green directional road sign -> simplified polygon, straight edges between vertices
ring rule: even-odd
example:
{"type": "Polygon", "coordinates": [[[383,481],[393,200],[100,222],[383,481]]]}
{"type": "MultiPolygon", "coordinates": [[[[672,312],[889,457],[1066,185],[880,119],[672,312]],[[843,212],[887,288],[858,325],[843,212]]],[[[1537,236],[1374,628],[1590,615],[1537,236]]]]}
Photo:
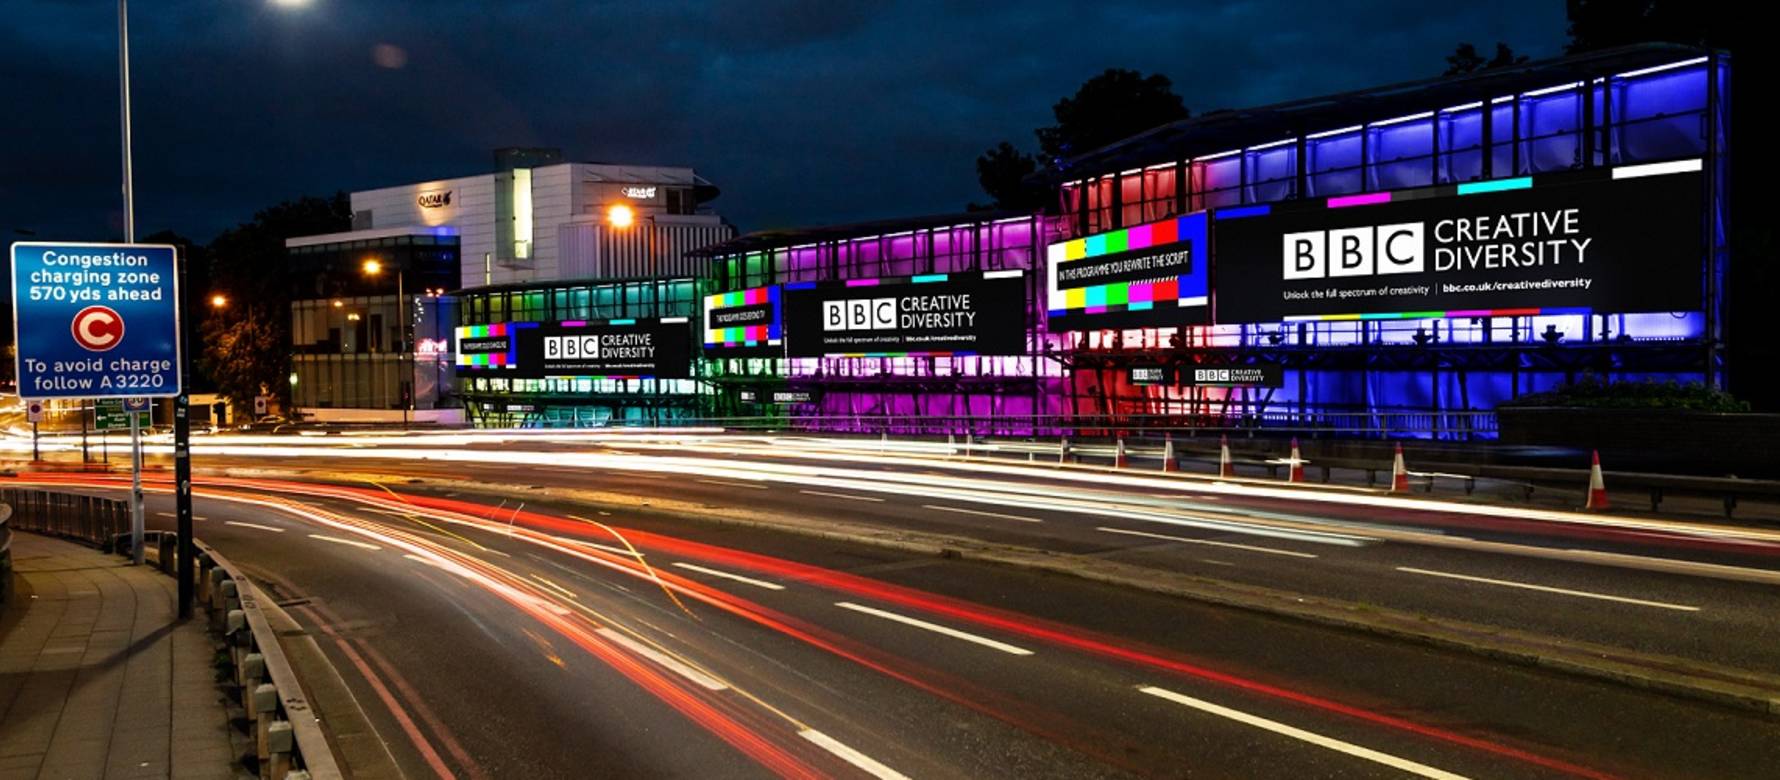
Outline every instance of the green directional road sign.
{"type": "MultiPolygon", "coordinates": [[[[95,428],[102,431],[109,430],[130,430],[130,412],[126,412],[126,399],[120,398],[108,398],[95,401],[95,428]]],[[[133,412],[139,416],[140,427],[145,429],[151,425],[151,411],[146,408],[133,412]]],[[[127,399],[133,401],[137,399],[127,399]]]]}

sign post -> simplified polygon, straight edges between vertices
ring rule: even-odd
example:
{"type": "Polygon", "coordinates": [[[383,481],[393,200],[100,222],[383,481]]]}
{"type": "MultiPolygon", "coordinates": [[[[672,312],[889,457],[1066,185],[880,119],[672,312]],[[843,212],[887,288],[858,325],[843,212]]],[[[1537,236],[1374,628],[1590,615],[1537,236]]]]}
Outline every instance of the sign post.
{"type": "MultiPolygon", "coordinates": [[[[54,242],[16,242],[10,247],[18,392],[26,401],[48,399],[130,399],[117,411],[127,415],[132,434],[133,464],[132,513],[136,564],[143,562],[143,528],[141,487],[140,414],[146,412],[149,398],[177,396],[182,393],[183,345],[181,339],[177,250],[169,245],[54,242]]],[[[103,424],[100,408],[95,405],[95,424],[103,424]]],[[[181,528],[181,537],[189,536],[189,528],[181,528]]]]}
{"type": "Polygon", "coordinates": [[[39,424],[43,415],[43,405],[41,401],[32,401],[27,404],[27,417],[32,426],[33,462],[41,460],[39,449],[39,424]]]}

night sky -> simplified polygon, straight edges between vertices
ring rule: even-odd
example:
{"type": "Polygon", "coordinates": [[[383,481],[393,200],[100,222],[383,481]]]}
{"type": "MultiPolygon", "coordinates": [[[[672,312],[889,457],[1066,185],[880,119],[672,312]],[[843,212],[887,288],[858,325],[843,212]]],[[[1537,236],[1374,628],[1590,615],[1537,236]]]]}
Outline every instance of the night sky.
{"type": "MultiPolygon", "coordinates": [[[[170,228],[202,241],[280,199],[487,171],[496,146],[556,146],[572,160],[691,165],[724,190],[714,207],[745,231],[956,211],[983,197],[975,182],[974,156],[1003,138],[1033,149],[1032,128],[1050,122],[1050,104],[1107,66],[1167,74],[1193,113],[1240,107],[1437,75],[1456,42],[1471,41],[1487,53],[1498,39],[1535,58],[1557,55],[1564,41],[1564,3],[1555,0],[1438,4],[1424,0],[1188,2],[847,2],[843,0],[749,0],[745,2],[499,2],[316,0],[294,10],[261,0],[138,0],[131,18],[138,233],[170,228]]],[[[0,89],[7,115],[0,141],[0,230],[8,238],[107,240],[120,234],[116,5],[104,0],[9,0],[0,34],[0,89]]]]}

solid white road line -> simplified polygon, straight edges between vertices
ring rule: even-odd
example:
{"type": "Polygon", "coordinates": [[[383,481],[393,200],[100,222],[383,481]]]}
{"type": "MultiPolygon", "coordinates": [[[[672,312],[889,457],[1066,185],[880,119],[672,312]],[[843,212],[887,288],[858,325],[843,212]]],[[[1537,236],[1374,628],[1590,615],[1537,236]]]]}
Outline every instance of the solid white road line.
{"type": "Polygon", "coordinates": [[[719,486],[766,490],[768,486],[763,484],[707,479],[699,479],[694,480],[701,483],[719,486]]]}
{"type": "Polygon", "coordinates": [[[1700,611],[1701,607],[1695,606],[1653,601],[1525,583],[1407,567],[1395,567],[1398,571],[1409,573],[1524,589],[1601,600],[1680,611],[1693,612],[1700,611]]]}
{"type": "Polygon", "coordinates": [[[799,490],[800,493],[811,495],[845,499],[860,501],[882,502],[886,499],[879,497],[863,496],[848,494],[809,490],[799,490]]]}
{"type": "Polygon", "coordinates": [[[624,647],[634,653],[645,657],[659,665],[711,691],[720,691],[728,688],[727,684],[712,677],[611,628],[602,627],[595,631],[598,635],[624,647]]]}
{"type": "Polygon", "coordinates": [[[250,528],[278,533],[284,533],[286,529],[277,527],[253,523],[236,521],[224,521],[225,525],[250,528]]]}
{"type": "Polygon", "coordinates": [[[1463,776],[1395,756],[1303,730],[1288,725],[1190,697],[1170,690],[1149,686],[1139,686],[1138,691],[1205,712],[1343,753],[1371,761],[1422,777],[1444,780],[1464,780],[1463,776]]]}
{"type": "Polygon", "coordinates": [[[906,776],[815,729],[805,729],[798,733],[804,738],[859,769],[883,780],[909,780],[906,776]]]}
{"type": "Polygon", "coordinates": [[[1104,527],[1096,527],[1099,531],[1195,544],[1215,546],[1269,554],[1312,559],[1320,557],[1314,554],[1243,544],[1165,535],[1133,530],[1104,527]]]}
{"type": "Polygon", "coordinates": [[[736,581],[771,590],[784,590],[785,586],[775,583],[755,579],[697,565],[681,562],[674,562],[673,566],[713,576],[736,581]]]}
{"type": "Polygon", "coordinates": [[[158,511],[154,514],[159,517],[174,518],[176,517],[176,514],[171,512],[158,512],[158,511]]]}
{"type": "Polygon", "coordinates": [[[309,538],[339,544],[357,547],[372,550],[382,550],[380,546],[373,544],[337,537],[318,534],[309,534],[309,538]]]}
{"type": "Polygon", "coordinates": [[[980,510],[939,505],[921,505],[927,509],[1014,520],[1024,522],[1037,523],[1044,522],[1038,518],[980,510]]]}
{"type": "Polygon", "coordinates": [[[871,615],[977,644],[1014,655],[1027,656],[1034,654],[1030,650],[977,635],[899,614],[857,604],[850,602],[837,602],[836,606],[846,609],[871,615]]]}

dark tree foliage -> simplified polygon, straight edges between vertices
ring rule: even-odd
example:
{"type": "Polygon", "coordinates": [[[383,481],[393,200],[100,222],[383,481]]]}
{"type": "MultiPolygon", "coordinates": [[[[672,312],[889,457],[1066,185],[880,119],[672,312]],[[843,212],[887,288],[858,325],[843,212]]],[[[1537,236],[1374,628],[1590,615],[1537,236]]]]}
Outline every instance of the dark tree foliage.
{"type": "Polygon", "coordinates": [[[1473,44],[1466,42],[1458,45],[1454,53],[1445,57],[1448,66],[1442,75],[1447,76],[1460,75],[1488,69],[1523,63],[1529,61],[1526,55],[1516,55],[1508,44],[1497,42],[1494,57],[1487,59],[1481,55],[1473,44]]]}
{"type": "Polygon", "coordinates": [[[285,240],[292,237],[345,231],[351,228],[350,201],[344,192],[327,198],[305,197],[258,211],[251,220],[223,232],[207,247],[211,285],[206,294],[223,293],[231,302],[228,307],[214,314],[201,332],[203,345],[195,350],[204,370],[215,382],[217,390],[239,404],[250,404],[263,382],[275,396],[288,393],[291,288],[286,271],[285,240]]]}
{"type": "Polygon", "coordinates": [[[1041,168],[1113,143],[1161,125],[1189,117],[1189,113],[1167,77],[1160,74],[1145,75],[1135,70],[1109,69],[1083,83],[1073,96],[1061,98],[1052,108],[1056,124],[1035,130],[1041,153],[1032,155],[1005,141],[981,155],[977,161],[978,180],[997,208],[1030,211],[1042,208],[1048,190],[1029,186],[1024,179],[1041,168]]]}
{"type": "Polygon", "coordinates": [[[1047,188],[1028,183],[1027,178],[1038,170],[1036,157],[1015,147],[1010,142],[1004,141],[978,157],[976,165],[979,181],[985,192],[991,197],[994,208],[1025,211],[1035,211],[1043,206],[1047,188]]]}
{"type": "MultiPolygon", "coordinates": [[[[192,344],[187,348],[196,352],[200,347],[199,336],[212,310],[206,303],[211,286],[207,247],[172,230],[162,230],[139,238],[140,243],[167,244],[175,246],[184,265],[185,275],[180,279],[181,309],[182,322],[192,336],[192,344]]],[[[188,366],[184,381],[187,392],[208,392],[214,390],[214,384],[203,369],[202,361],[188,354],[188,366]]]]}
{"type": "Polygon", "coordinates": [[[1187,118],[1189,114],[1180,96],[1174,93],[1170,79],[1160,74],[1145,75],[1135,70],[1109,69],[1085,82],[1073,96],[1061,99],[1052,108],[1057,124],[1036,130],[1042,154],[1052,162],[1085,153],[1161,125],[1187,118]]]}

